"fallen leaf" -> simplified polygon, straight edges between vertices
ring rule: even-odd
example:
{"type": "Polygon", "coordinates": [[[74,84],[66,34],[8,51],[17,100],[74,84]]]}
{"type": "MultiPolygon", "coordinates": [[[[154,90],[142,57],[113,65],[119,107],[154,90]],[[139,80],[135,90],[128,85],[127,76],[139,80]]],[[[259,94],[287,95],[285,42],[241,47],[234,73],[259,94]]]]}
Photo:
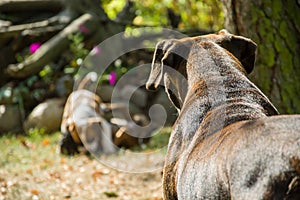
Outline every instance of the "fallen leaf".
{"type": "Polygon", "coordinates": [[[20,141],[23,146],[29,149],[30,147],[30,145],[23,139],[20,141]]]}
{"type": "Polygon", "coordinates": [[[64,200],[68,200],[71,199],[71,195],[69,194],[64,196],[64,200]]]}
{"type": "Polygon", "coordinates": [[[49,138],[48,140],[47,138],[42,141],[42,146],[44,147],[50,144],[49,138]]]}
{"type": "Polygon", "coordinates": [[[95,171],[92,175],[92,176],[95,182],[97,179],[98,178],[103,175],[103,172],[101,171],[95,171]]]}
{"type": "Polygon", "coordinates": [[[53,165],[54,163],[54,161],[52,160],[47,159],[43,159],[43,162],[47,165],[53,165]]]}
{"type": "Polygon", "coordinates": [[[30,193],[34,195],[38,195],[39,193],[39,191],[35,189],[31,190],[30,193]]]}
{"type": "Polygon", "coordinates": [[[26,173],[32,175],[33,173],[32,169],[28,169],[27,168],[26,173]]]}
{"type": "Polygon", "coordinates": [[[60,164],[64,164],[65,163],[65,159],[63,158],[60,159],[60,164]]]}
{"type": "Polygon", "coordinates": [[[60,174],[57,172],[53,172],[49,173],[49,176],[52,178],[61,180],[62,179],[60,174]]]}
{"type": "Polygon", "coordinates": [[[21,143],[25,148],[35,150],[36,149],[36,145],[26,141],[25,139],[21,139],[20,141],[21,143]]]}
{"type": "Polygon", "coordinates": [[[112,177],[109,181],[110,184],[114,184],[114,179],[112,177]]]}
{"type": "Polygon", "coordinates": [[[113,197],[118,197],[118,194],[116,192],[110,191],[108,192],[104,192],[105,195],[110,198],[113,197]]]}

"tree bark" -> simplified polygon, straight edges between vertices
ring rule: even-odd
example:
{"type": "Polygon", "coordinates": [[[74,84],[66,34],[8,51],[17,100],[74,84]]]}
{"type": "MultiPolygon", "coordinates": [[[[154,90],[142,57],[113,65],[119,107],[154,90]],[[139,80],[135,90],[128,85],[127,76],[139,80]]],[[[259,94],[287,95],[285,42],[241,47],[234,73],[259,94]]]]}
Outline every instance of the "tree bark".
{"type": "Polygon", "coordinates": [[[300,14],[299,10],[300,8],[299,1],[293,0],[289,1],[281,0],[260,0],[256,1],[248,0],[223,0],[225,19],[225,26],[230,32],[248,37],[257,43],[258,47],[256,66],[250,77],[263,91],[275,105],[281,113],[300,113],[300,84],[299,80],[300,74],[300,58],[299,54],[300,50],[300,14]]]}

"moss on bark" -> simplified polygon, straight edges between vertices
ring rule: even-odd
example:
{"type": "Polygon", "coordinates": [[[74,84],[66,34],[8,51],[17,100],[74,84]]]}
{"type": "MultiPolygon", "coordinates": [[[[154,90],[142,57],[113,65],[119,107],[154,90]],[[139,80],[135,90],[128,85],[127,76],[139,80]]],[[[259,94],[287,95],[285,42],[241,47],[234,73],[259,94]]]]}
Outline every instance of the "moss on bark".
{"type": "Polygon", "coordinates": [[[236,15],[228,17],[225,26],[236,33],[250,38],[258,44],[258,52],[256,64],[254,71],[250,77],[262,90],[266,94],[279,110],[282,113],[300,113],[300,83],[298,80],[300,76],[300,58],[299,54],[300,50],[300,11],[299,13],[300,6],[297,1],[271,0],[258,1],[244,0],[229,0],[230,3],[226,2],[224,8],[227,9],[226,13],[232,13],[236,15]],[[235,19],[235,21],[229,19],[235,19]]]}

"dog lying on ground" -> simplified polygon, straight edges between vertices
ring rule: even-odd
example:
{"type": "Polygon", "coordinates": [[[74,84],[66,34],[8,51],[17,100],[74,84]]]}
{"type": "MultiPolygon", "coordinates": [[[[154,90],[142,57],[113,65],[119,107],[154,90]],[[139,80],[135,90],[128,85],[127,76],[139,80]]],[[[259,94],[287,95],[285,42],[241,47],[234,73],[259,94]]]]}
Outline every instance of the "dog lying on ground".
{"type": "Polygon", "coordinates": [[[78,87],[78,89],[70,94],[65,105],[61,126],[61,130],[63,137],[60,143],[60,151],[64,154],[71,155],[79,152],[79,148],[84,143],[88,151],[98,154],[99,153],[113,153],[117,151],[116,147],[113,142],[113,136],[111,124],[103,117],[104,110],[102,105],[102,101],[99,96],[88,90],[83,88],[88,84],[95,81],[97,74],[93,73],[89,73],[83,79],[78,87]]]}
{"type": "Polygon", "coordinates": [[[78,153],[83,145],[88,148],[87,151],[97,154],[103,153],[108,154],[116,152],[120,148],[130,148],[134,146],[141,145],[148,142],[151,136],[152,130],[150,129],[144,129],[144,132],[137,135],[130,134],[130,128],[133,124],[137,124],[141,126],[146,126],[150,121],[142,114],[136,114],[132,116],[132,121],[118,118],[112,118],[112,110],[120,114],[126,111],[125,105],[117,103],[112,104],[103,102],[99,96],[88,90],[89,86],[94,85],[97,78],[97,73],[91,72],[86,75],[79,84],[78,89],[70,94],[65,105],[61,127],[61,131],[63,136],[60,142],[60,150],[62,154],[72,155],[78,153]]]}
{"type": "Polygon", "coordinates": [[[146,87],[153,90],[157,88],[163,78],[166,91],[170,99],[180,112],[171,132],[163,174],[163,183],[164,199],[242,199],[300,199],[300,115],[279,115],[276,109],[267,98],[247,77],[253,68],[255,60],[256,44],[249,39],[231,34],[224,30],[218,33],[190,38],[164,40],[158,43],[155,51],[150,75],[146,87]],[[180,73],[187,81],[182,80],[171,70],[167,70],[168,66],[180,73]]]}

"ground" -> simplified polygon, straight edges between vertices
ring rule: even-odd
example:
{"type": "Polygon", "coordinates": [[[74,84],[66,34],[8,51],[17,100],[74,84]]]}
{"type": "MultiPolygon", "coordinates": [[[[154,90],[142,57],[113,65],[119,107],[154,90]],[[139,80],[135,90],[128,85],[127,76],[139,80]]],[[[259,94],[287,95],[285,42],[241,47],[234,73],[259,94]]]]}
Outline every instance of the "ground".
{"type": "MultiPolygon", "coordinates": [[[[104,200],[108,199],[113,200],[157,200],[162,199],[161,180],[161,167],[163,163],[164,156],[164,152],[156,154],[147,154],[154,151],[148,149],[144,150],[143,158],[141,158],[130,151],[121,151],[118,155],[110,156],[102,156],[99,160],[92,156],[82,154],[71,157],[61,155],[58,151],[58,143],[60,136],[59,132],[51,135],[42,135],[35,134],[28,136],[17,136],[9,135],[0,137],[0,200],[36,200],[40,199],[51,200],[62,199],[79,200],[83,199],[92,200],[104,200]]],[[[157,149],[157,144],[152,145],[157,149]]]]}

